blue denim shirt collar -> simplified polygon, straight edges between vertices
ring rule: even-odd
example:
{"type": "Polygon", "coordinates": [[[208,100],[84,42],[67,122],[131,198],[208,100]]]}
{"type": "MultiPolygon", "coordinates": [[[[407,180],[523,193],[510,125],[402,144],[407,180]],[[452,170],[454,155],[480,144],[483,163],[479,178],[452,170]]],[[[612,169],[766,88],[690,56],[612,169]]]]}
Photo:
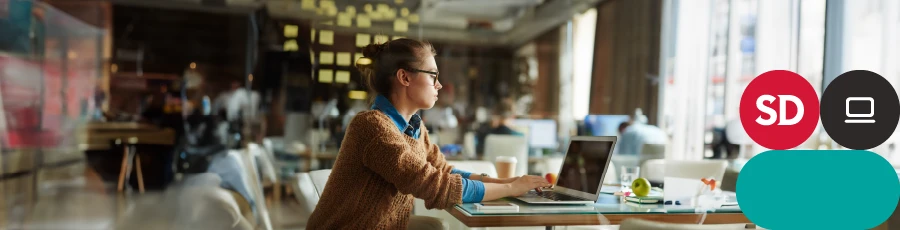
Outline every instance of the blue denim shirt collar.
{"type": "Polygon", "coordinates": [[[371,109],[379,110],[388,115],[397,126],[400,131],[405,134],[417,139],[420,134],[420,126],[422,119],[418,114],[414,114],[409,121],[406,121],[393,105],[387,98],[382,95],[378,95],[375,99],[371,109]]]}

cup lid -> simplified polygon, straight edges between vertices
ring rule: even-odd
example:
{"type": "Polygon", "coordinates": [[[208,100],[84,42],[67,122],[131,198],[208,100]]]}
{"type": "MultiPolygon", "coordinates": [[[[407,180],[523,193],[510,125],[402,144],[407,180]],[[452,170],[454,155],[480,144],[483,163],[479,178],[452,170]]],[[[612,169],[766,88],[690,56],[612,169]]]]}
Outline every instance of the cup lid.
{"type": "Polygon", "coordinates": [[[496,162],[500,162],[515,163],[517,162],[517,158],[510,156],[497,156],[495,160],[496,162]]]}

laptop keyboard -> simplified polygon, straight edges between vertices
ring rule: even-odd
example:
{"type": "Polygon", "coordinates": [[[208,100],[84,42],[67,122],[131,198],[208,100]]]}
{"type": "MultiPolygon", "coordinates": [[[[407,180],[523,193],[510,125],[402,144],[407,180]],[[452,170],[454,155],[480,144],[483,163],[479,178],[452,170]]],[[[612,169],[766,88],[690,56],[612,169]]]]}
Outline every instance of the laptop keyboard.
{"type": "Polygon", "coordinates": [[[551,191],[545,191],[541,193],[539,193],[535,191],[529,191],[528,194],[529,195],[541,197],[552,200],[557,201],[584,201],[585,199],[580,198],[567,195],[558,193],[555,193],[551,191]]]}

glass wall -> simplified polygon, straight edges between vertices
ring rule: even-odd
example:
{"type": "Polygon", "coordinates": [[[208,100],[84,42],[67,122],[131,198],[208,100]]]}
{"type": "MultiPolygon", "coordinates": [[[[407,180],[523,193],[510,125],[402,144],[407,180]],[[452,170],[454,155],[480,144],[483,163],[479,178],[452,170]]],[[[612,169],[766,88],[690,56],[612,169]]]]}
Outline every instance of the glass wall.
{"type": "MultiPolygon", "coordinates": [[[[770,0],[714,0],[690,3],[674,0],[667,4],[665,12],[676,23],[664,23],[664,31],[671,30],[663,35],[663,50],[672,50],[672,54],[664,54],[660,66],[667,75],[662,94],[665,102],[662,111],[664,119],[663,128],[669,133],[673,143],[668,150],[670,159],[692,159],[730,157],[748,158],[757,153],[765,150],[744,136],[731,135],[726,138],[724,134],[735,129],[744,134],[739,122],[739,101],[744,90],[755,77],[770,70],[790,70],[805,76],[820,94],[824,55],[825,1],[799,0],[782,1],[770,0]],[[722,150],[730,154],[714,154],[712,146],[724,139],[733,144],[743,146],[744,150],[722,150]],[[691,103],[697,101],[704,103],[691,103]]],[[[813,140],[799,147],[808,149],[817,148],[819,138],[809,138],[813,140]]]]}
{"type": "MultiPolygon", "coordinates": [[[[879,74],[887,79],[897,91],[900,81],[900,67],[896,64],[900,62],[900,45],[898,41],[900,37],[900,1],[888,0],[856,0],[852,1],[839,1],[840,4],[834,4],[842,10],[843,18],[837,19],[842,23],[839,34],[841,43],[825,49],[841,49],[842,55],[838,56],[839,71],[829,78],[833,78],[842,73],[853,70],[869,70],[879,74]]],[[[887,142],[872,150],[887,158],[893,163],[900,162],[900,154],[896,154],[895,147],[900,139],[896,132],[887,142]]]]}

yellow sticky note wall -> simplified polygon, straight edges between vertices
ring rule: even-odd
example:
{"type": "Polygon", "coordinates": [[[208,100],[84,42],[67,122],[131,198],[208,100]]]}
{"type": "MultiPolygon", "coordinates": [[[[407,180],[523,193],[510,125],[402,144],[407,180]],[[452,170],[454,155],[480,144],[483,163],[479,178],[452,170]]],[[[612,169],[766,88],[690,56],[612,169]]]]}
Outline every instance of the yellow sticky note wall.
{"type": "Polygon", "coordinates": [[[338,26],[349,27],[352,25],[352,18],[349,14],[343,13],[339,13],[337,16],[337,22],[338,26]]]}
{"type": "Polygon", "coordinates": [[[405,20],[399,19],[394,21],[394,31],[399,32],[407,32],[408,30],[408,22],[405,20]]]}
{"type": "Polygon", "coordinates": [[[379,44],[384,43],[388,41],[389,41],[389,37],[386,35],[376,35],[374,41],[375,39],[375,43],[379,44]]]}
{"type": "Polygon", "coordinates": [[[283,49],[285,51],[298,51],[299,49],[299,47],[296,41],[296,40],[291,39],[284,42],[283,49]]]}
{"type": "Polygon", "coordinates": [[[319,43],[323,45],[333,45],[334,41],[334,35],[333,31],[327,30],[322,30],[320,31],[319,32],[319,43]]]}
{"type": "Polygon", "coordinates": [[[367,28],[371,27],[371,20],[368,16],[362,15],[358,15],[356,19],[357,19],[357,27],[362,28],[367,28]]]}
{"type": "Polygon", "coordinates": [[[334,64],[334,53],[329,51],[321,51],[319,55],[319,63],[325,65],[330,65],[334,64]]]}
{"type": "Polygon", "coordinates": [[[298,36],[299,28],[297,25],[285,25],[284,28],[284,37],[289,38],[294,38],[298,36]]]}
{"type": "Polygon", "coordinates": [[[347,52],[338,52],[336,57],[337,59],[336,61],[338,66],[350,66],[351,62],[351,53],[347,52]]]}
{"type": "Polygon", "coordinates": [[[356,37],[356,46],[359,47],[364,47],[370,44],[371,42],[371,36],[368,34],[357,34],[356,37]]]}
{"type": "Polygon", "coordinates": [[[334,71],[330,69],[320,69],[319,72],[319,82],[324,83],[332,83],[334,80],[334,71]]]}
{"type": "Polygon", "coordinates": [[[337,71],[335,75],[335,82],[338,83],[349,83],[350,79],[350,72],[348,71],[337,71]]]}

